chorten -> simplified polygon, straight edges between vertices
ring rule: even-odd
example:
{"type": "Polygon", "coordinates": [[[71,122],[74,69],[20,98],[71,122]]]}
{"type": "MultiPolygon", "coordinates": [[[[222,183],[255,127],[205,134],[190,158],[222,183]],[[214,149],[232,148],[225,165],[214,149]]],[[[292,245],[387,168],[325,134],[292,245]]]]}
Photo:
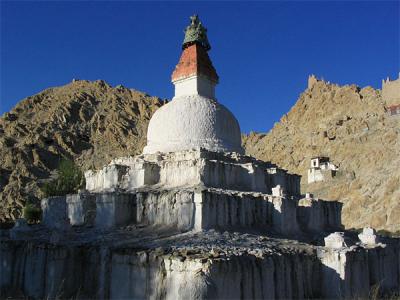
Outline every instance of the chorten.
{"type": "Polygon", "coordinates": [[[74,298],[101,299],[255,299],[368,298],[372,287],[378,286],[383,295],[400,292],[400,252],[398,239],[379,238],[372,228],[365,228],[361,235],[344,231],[341,222],[341,203],[314,198],[308,193],[304,199],[300,192],[300,176],[286,171],[271,163],[241,154],[239,125],[231,113],[216,101],[213,90],[219,79],[206,52],[210,49],[205,29],[195,15],[185,33],[182,56],[172,76],[175,87],[175,98],[156,112],[150,122],[146,152],[138,156],[116,158],[100,170],[85,172],[86,189],[76,194],[45,198],[41,202],[43,213],[42,224],[30,227],[20,220],[12,230],[0,230],[0,298],[67,299],[74,298]]]}
{"type": "Polygon", "coordinates": [[[207,36],[207,31],[200,21],[197,15],[191,17],[191,24],[186,28],[181,57],[172,74],[172,82],[175,86],[175,95],[171,102],[160,108],[153,116],[149,123],[147,139],[147,144],[143,152],[147,154],[159,152],[164,153],[203,148],[207,150],[219,152],[234,152],[243,153],[241,145],[241,133],[238,121],[228,109],[217,101],[215,95],[215,87],[219,80],[217,73],[207,53],[211,48],[207,36]]]}

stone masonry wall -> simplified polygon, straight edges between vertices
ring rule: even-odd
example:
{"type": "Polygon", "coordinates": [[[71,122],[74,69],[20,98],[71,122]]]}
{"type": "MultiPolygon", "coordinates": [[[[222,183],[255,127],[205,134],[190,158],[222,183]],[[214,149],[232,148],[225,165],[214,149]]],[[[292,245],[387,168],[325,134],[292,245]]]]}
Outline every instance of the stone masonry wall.
{"type": "Polygon", "coordinates": [[[232,255],[228,258],[218,257],[204,258],[204,255],[174,254],[156,250],[146,250],[123,248],[69,246],[69,247],[46,244],[39,245],[31,242],[0,241],[2,273],[0,280],[0,297],[11,296],[17,291],[27,297],[53,299],[57,298],[128,299],[208,299],[212,298],[227,299],[261,299],[348,298],[367,297],[371,287],[376,283],[380,284],[382,292],[394,293],[399,291],[399,276],[398,251],[391,247],[385,249],[381,247],[368,249],[362,248],[347,248],[335,251],[329,250],[317,256],[313,251],[289,252],[282,254],[276,249],[270,248],[267,255],[232,255]]]}
{"type": "Polygon", "coordinates": [[[382,81],[382,97],[384,101],[385,101],[387,106],[398,105],[400,104],[400,78],[397,79],[391,82],[388,78],[385,82],[385,80],[382,81]]]}

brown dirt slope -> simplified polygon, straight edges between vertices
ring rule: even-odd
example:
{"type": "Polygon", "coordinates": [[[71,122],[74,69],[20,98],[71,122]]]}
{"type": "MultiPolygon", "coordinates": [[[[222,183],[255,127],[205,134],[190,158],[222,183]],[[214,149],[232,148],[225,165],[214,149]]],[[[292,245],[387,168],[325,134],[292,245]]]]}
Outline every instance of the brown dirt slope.
{"type": "Polygon", "coordinates": [[[114,88],[100,80],[92,82],[82,80],[78,80],[64,86],[47,89],[36,95],[27,98],[18,103],[9,113],[5,113],[0,119],[0,220],[18,217],[26,200],[38,201],[40,194],[38,187],[44,178],[51,176],[61,157],[73,159],[85,170],[91,168],[98,168],[107,163],[114,157],[140,153],[144,146],[148,122],[155,110],[164,103],[158,98],[149,96],[144,93],[120,86],[114,88]]]}
{"type": "Polygon", "coordinates": [[[322,81],[318,81],[303,92],[288,114],[282,117],[268,134],[251,133],[247,136],[243,136],[243,143],[247,153],[264,160],[269,160],[291,171],[302,175],[302,192],[312,192],[322,199],[339,200],[344,203],[343,214],[343,221],[346,227],[360,228],[366,225],[391,231],[400,231],[400,117],[389,117],[385,112],[385,104],[379,91],[369,87],[361,89],[354,85],[339,86],[322,81]],[[310,157],[319,155],[328,156],[340,169],[337,177],[326,182],[307,184],[307,170],[310,164],[310,157]]]}

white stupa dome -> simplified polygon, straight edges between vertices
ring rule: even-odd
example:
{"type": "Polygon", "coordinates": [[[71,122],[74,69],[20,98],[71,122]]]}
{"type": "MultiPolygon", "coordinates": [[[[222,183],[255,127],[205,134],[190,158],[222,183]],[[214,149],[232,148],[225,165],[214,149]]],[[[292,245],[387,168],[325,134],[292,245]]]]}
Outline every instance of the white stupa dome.
{"type": "Polygon", "coordinates": [[[150,121],[147,134],[147,145],[144,149],[144,153],[167,152],[171,152],[201,148],[219,152],[243,152],[241,145],[241,131],[237,120],[229,110],[217,102],[213,100],[200,95],[177,96],[173,100],[156,111],[150,121]]]}
{"type": "Polygon", "coordinates": [[[215,100],[215,86],[220,80],[207,53],[211,47],[207,39],[206,30],[202,25],[197,16],[192,16],[190,25],[186,28],[182,54],[178,63],[172,75],[172,81],[175,86],[175,96],[170,103],[166,104],[156,111],[150,121],[147,134],[147,144],[144,150],[145,154],[160,152],[172,152],[202,148],[212,151],[221,152],[233,152],[244,153],[241,144],[241,131],[237,120],[229,110],[215,100]]]}

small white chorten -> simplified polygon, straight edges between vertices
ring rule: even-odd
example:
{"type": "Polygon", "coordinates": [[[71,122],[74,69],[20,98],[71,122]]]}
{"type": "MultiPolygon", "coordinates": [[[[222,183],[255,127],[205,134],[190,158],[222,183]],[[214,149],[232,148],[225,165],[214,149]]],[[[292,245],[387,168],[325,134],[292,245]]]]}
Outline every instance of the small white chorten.
{"type": "Polygon", "coordinates": [[[372,246],[377,245],[379,242],[379,238],[376,234],[376,232],[373,228],[369,227],[365,227],[362,232],[358,236],[359,240],[365,245],[372,246]]]}
{"type": "Polygon", "coordinates": [[[339,249],[347,246],[346,245],[344,238],[344,233],[342,232],[335,232],[331,234],[324,238],[325,246],[327,248],[335,249],[339,249]]]}

